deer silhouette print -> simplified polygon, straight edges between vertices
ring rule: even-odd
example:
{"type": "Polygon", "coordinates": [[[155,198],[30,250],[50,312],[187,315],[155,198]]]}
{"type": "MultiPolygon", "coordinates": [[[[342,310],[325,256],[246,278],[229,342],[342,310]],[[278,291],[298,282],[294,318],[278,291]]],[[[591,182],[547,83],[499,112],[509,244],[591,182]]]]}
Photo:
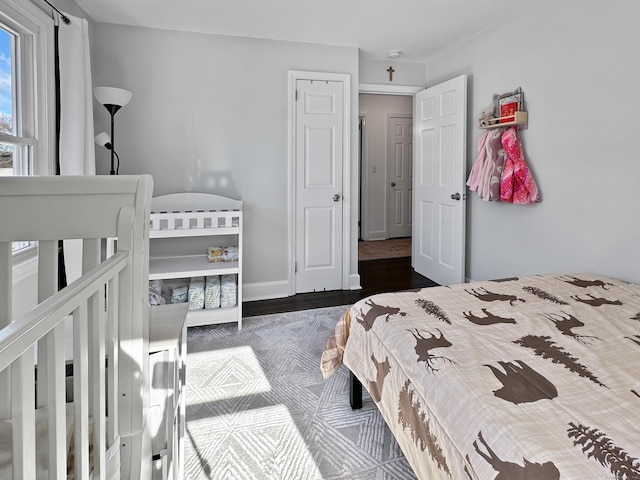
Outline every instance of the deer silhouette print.
{"type": "Polygon", "coordinates": [[[507,301],[513,306],[517,302],[525,303],[525,300],[519,298],[514,295],[502,294],[492,292],[483,287],[478,288],[469,290],[465,289],[466,292],[474,296],[480,300],[488,302],[499,301],[507,301]]]}
{"type": "Polygon", "coordinates": [[[518,464],[500,459],[484,440],[481,430],[478,434],[478,439],[487,451],[486,453],[481,450],[477,441],[472,442],[476,451],[483,459],[489,463],[498,474],[494,480],[560,480],[560,472],[552,462],[538,463],[531,462],[523,457],[524,466],[518,464]]]}
{"type": "Polygon", "coordinates": [[[510,362],[498,362],[504,370],[504,373],[493,365],[483,365],[489,367],[498,380],[503,384],[503,387],[493,392],[495,396],[515,404],[533,402],[544,399],[552,399],[558,396],[557,388],[550,381],[530,367],[525,362],[517,361],[519,367],[510,362]]]}
{"type": "Polygon", "coordinates": [[[595,287],[600,287],[606,290],[610,289],[613,285],[613,284],[599,280],[588,280],[580,279],[574,276],[562,276],[558,278],[565,282],[578,287],[585,288],[594,286],[595,287]]]}
{"type": "Polygon", "coordinates": [[[361,324],[366,331],[369,331],[378,317],[385,315],[388,322],[390,315],[400,314],[402,316],[407,315],[403,312],[400,312],[400,309],[396,307],[384,306],[375,303],[370,299],[365,301],[365,304],[371,308],[363,315],[363,318],[356,318],[357,322],[361,324]]]}
{"type": "Polygon", "coordinates": [[[378,403],[381,399],[382,391],[385,378],[390,370],[390,365],[388,357],[385,357],[385,360],[381,362],[378,362],[372,353],[371,357],[376,369],[376,381],[368,380],[369,390],[371,396],[375,403],[378,403]]]}
{"type": "Polygon", "coordinates": [[[572,331],[573,328],[583,327],[585,324],[574,316],[563,311],[562,314],[552,313],[542,313],[541,315],[553,322],[558,330],[564,335],[572,337],[579,342],[585,344],[592,344],[584,339],[593,339],[600,340],[600,338],[595,336],[581,335],[577,334],[572,331]]]}
{"type": "Polygon", "coordinates": [[[480,310],[484,313],[484,316],[482,317],[474,315],[471,311],[462,313],[471,323],[478,325],[483,325],[483,326],[496,324],[501,323],[515,324],[516,322],[514,318],[501,317],[493,314],[488,311],[488,310],[484,308],[480,310]]]}
{"type": "Polygon", "coordinates": [[[455,364],[455,362],[443,356],[432,355],[431,350],[438,348],[444,348],[451,347],[452,343],[447,340],[439,329],[437,329],[439,336],[430,332],[428,337],[423,337],[416,327],[415,332],[408,330],[413,335],[416,340],[415,350],[418,357],[418,362],[425,362],[426,369],[431,373],[435,373],[440,369],[435,366],[440,362],[447,362],[451,364],[455,364]]]}
{"type": "Polygon", "coordinates": [[[619,300],[609,300],[604,298],[596,297],[590,294],[586,294],[586,299],[582,298],[578,295],[573,295],[570,297],[579,302],[591,305],[591,306],[598,307],[604,305],[622,305],[622,302],[619,300]]]}
{"type": "Polygon", "coordinates": [[[638,345],[640,345],[640,335],[634,335],[635,338],[629,337],[624,337],[632,341],[638,345]]]}

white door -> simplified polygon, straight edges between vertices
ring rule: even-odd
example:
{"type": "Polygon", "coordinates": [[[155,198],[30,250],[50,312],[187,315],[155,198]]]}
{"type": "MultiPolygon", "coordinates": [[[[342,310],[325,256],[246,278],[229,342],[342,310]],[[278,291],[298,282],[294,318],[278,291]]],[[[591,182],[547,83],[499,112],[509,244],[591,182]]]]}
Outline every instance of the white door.
{"type": "Polygon", "coordinates": [[[388,222],[387,229],[389,238],[410,237],[412,233],[412,164],[413,142],[413,121],[411,116],[402,116],[390,115],[387,119],[387,180],[389,184],[388,222]]]}
{"type": "Polygon", "coordinates": [[[415,151],[412,252],[412,266],[419,273],[442,285],[464,282],[465,252],[465,198],[466,116],[466,75],[458,77],[420,92],[415,95],[414,112],[415,131],[414,138],[415,151]]]}
{"type": "Polygon", "coordinates": [[[343,259],[343,207],[342,203],[343,187],[343,83],[335,81],[315,81],[298,79],[296,83],[296,130],[295,134],[296,192],[296,293],[342,289],[343,259]]]}

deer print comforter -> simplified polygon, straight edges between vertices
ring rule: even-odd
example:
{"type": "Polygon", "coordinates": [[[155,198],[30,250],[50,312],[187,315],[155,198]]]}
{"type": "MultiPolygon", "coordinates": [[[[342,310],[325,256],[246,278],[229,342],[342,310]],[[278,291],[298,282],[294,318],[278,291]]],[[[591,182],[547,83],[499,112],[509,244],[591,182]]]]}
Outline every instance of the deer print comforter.
{"type": "Polygon", "coordinates": [[[419,479],[567,480],[640,479],[640,286],[599,276],[579,275],[533,276],[497,281],[489,281],[371,296],[353,305],[336,327],[322,358],[322,373],[328,378],[342,362],[360,379],[383,414],[419,479]]]}

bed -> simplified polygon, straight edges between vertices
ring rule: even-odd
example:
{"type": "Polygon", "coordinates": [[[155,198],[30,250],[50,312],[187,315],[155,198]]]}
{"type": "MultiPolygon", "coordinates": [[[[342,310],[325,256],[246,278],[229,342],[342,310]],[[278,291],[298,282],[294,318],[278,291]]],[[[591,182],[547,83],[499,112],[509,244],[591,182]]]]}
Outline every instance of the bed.
{"type": "Polygon", "coordinates": [[[375,295],[357,302],[347,310],[327,342],[320,366],[326,379],[344,363],[352,375],[351,394],[352,407],[358,408],[362,399],[359,388],[366,387],[420,480],[461,479],[640,479],[640,286],[601,276],[585,274],[531,276],[375,295]]]}
{"type": "Polygon", "coordinates": [[[0,177],[0,360],[0,478],[31,479],[41,478],[110,479],[147,478],[150,472],[151,459],[146,422],[148,394],[148,223],[153,183],[150,175],[108,177],[0,177]],[[27,262],[38,273],[31,290],[36,308],[14,319],[14,286],[25,280],[13,277],[16,269],[11,247],[15,241],[32,241],[34,251],[27,262]],[[82,239],[82,275],[58,291],[58,242],[64,239],[82,239]],[[107,258],[104,247],[106,238],[117,239],[117,251],[107,258]],[[67,380],[73,385],[67,391],[67,380]]]}

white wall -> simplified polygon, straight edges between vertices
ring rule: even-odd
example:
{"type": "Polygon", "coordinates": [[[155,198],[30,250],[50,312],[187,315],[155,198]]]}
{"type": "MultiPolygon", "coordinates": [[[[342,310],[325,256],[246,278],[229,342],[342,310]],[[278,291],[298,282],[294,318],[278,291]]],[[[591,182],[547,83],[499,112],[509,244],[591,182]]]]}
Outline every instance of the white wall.
{"type": "MultiPolygon", "coordinates": [[[[281,294],[288,292],[287,183],[288,170],[287,87],[289,70],[316,71],[351,74],[351,112],[357,112],[358,53],[356,48],[350,48],[159,30],[97,23],[95,31],[94,84],[127,88],[133,92],[132,101],[116,115],[116,149],[121,159],[120,174],[151,173],[154,178],[154,195],[185,191],[196,191],[220,194],[244,200],[244,262],[245,300],[279,289],[281,294]]],[[[353,191],[357,193],[357,115],[352,114],[352,143],[353,191]]],[[[357,273],[357,207],[353,212],[352,272],[357,273]]],[[[98,173],[107,173],[109,154],[101,148],[96,154],[98,173]]],[[[108,128],[108,114],[95,110],[96,131],[108,128]]]]}
{"type": "Polygon", "coordinates": [[[365,117],[366,125],[363,149],[364,155],[364,162],[361,174],[363,194],[363,202],[361,215],[362,221],[362,238],[366,240],[376,240],[388,238],[387,224],[388,208],[387,154],[387,114],[404,114],[413,117],[413,96],[366,94],[360,94],[360,114],[365,117]]]}
{"type": "Polygon", "coordinates": [[[521,133],[525,156],[537,180],[542,196],[542,203],[530,207],[481,201],[474,192],[468,201],[467,220],[467,276],[474,280],[526,274],[568,272],[594,272],[640,283],[640,224],[638,220],[640,164],[638,157],[640,142],[638,111],[640,104],[640,64],[638,60],[640,3],[627,1],[567,0],[560,2],[545,0],[539,2],[529,13],[485,34],[457,51],[446,52],[428,64],[429,86],[464,73],[469,75],[469,103],[470,123],[468,171],[477,154],[476,143],[483,131],[475,128],[475,120],[494,94],[522,87],[529,116],[529,128],[521,133]]]}

